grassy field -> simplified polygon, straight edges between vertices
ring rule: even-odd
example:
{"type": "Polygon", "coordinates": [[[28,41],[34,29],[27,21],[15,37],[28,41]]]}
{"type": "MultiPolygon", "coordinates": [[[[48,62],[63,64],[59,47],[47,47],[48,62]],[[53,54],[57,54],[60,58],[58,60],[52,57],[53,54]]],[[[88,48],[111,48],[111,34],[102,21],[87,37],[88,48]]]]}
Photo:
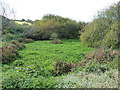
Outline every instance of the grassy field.
{"type": "MultiPolygon", "coordinates": [[[[20,51],[20,55],[21,57],[14,61],[9,64],[4,64],[3,67],[3,87],[13,88],[17,87],[26,88],[33,88],[31,87],[38,88],[51,88],[56,87],[63,88],[67,88],[71,87],[75,88],[86,87],[96,87],[96,83],[96,79],[100,79],[97,82],[99,83],[98,87],[117,87],[117,84],[111,79],[105,75],[102,74],[100,77],[100,75],[84,73],[82,72],[72,73],[57,76],[53,76],[54,66],[55,62],[60,60],[62,61],[73,62],[77,62],[81,61],[85,54],[89,53],[94,50],[94,48],[90,48],[81,43],[79,40],[73,40],[69,39],[71,40],[65,40],[64,39],[63,44],[53,44],[49,42],[51,41],[36,41],[32,43],[26,44],[26,49],[20,51]],[[93,79],[88,80],[86,77],[93,77],[93,79]],[[87,82],[88,82],[92,83],[87,85],[89,86],[86,86],[87,82]],[[107,83],[105,84],[104,82],[106,81],[107,83]],[[105,78],[104,80],[102,79],[105,78]],[[93,83],[94,85],[91,84],[93,83]],[[109,83],[110,81],[110,85],[109,83]]],[[[116,74],[116,71],[112,71],[110,72],[107,73],[115,72],[116,74]]]]}
{"type": "Polygon", "coordinates": [[[18,24],[26,24],[31,25],[31,23],[26,22],[14,21],[18,24]]]}

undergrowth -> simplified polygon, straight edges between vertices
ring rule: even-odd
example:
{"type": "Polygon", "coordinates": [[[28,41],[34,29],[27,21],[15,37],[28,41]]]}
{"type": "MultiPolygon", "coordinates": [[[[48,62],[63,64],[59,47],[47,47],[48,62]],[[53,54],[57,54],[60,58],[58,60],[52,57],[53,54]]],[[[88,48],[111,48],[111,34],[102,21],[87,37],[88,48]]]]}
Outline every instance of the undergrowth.
{"type": "Polygon", "coordinates": [[[106,88],[110,87],[111,88],[117,87],[117,75],[114,79],[114,73],[116,74],[117,72],[117,65],[118,57],[114,58],[112,62],[104,63],[100,63],[94,60],[95,61],[89,60],[85,60],[85,56],[89,53],[93,52],[95,50],[94,48],[90,48],[86,46],[77,40],[73,40],[69,39],[71,40],[65,40],[61,41],[64,43],[60,44],[56,44],[48,43],[51,41],[36,41],[32,43],[25,43],[26,49],[19,51],[19,53],[21,57],[16,59],[16,60],[8,64],[3,64],[2,70],[3,72],[2,77],[3,75],[3,80],[2,84],[3,84],[2,88],[87,88],[85,87],[92,88],[96,87],[99,85],[100,88],[106,87],[106,88]],[[109,76],[109,73],[105,74],[109,71],[111,76],[109,76]]]}

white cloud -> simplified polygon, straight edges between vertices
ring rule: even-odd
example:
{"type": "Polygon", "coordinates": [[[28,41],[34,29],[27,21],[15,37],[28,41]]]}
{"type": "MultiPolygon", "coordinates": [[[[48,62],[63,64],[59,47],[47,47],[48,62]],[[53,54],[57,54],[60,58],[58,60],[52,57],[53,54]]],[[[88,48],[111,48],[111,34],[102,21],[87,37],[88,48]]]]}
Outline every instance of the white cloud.
{"type": "Polygon", "coordinates": [[[17,9],[14,9],[18,12],[16,14],[16,19],[23,19],[21,18],[28,19],[33,19],[31,20],[39,19],[44,15],[48,13],[49,13],[62,16],[65,17],[66,17],[77,20],[77,21],[81,20],[79,21],[90,21],[92,20],[94,15],[100,10],[101,10],[106,7],[107,7],[113,3],[120,1],[118,0],[3,0],[8,3],[9,3],[15,7],[17,9]]]}

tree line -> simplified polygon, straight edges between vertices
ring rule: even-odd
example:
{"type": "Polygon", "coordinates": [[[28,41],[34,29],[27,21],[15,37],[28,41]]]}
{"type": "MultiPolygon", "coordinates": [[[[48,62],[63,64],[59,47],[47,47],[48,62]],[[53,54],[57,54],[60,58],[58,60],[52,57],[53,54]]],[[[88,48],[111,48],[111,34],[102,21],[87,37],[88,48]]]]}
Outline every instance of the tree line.
{"type": "Polygon", "coordinates": [[[119,2],[116,4],[114,4],[109,7],[110,8],[105,9],[102,11],[100,11],[94,19],[93,21],[87,23],[83,22],[77,22],[74,20],[67,18],[62,17],[57,15],[51,14],[44,15],[41,20],[34,20],[36,21],[28,20],[24,20],[24,22],[32,23],[30,24],[32,25],[26,24],[19,24],[15,22],[17,20],[12,20],[2,15],[2,27],[3,41],[18,40],[19,40],[22,38],[30,38],[36,40],[48,40],[55,37],[52,36],[54,36],[60,39],[71,39],[80,38],[81,41],[85,44],[92,47],[101,47],[103,46],[109,48],[118,48],[120,44],[119,36],[120,38],[119,29],[119,19],[120,21],[119,12],[120,8],[119,2]]]}

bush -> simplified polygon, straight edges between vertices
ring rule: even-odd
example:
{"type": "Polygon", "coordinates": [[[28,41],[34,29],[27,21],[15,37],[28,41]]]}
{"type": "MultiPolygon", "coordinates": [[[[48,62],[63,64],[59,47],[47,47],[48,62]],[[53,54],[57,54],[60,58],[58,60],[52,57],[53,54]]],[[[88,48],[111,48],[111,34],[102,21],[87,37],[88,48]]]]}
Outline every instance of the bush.
{"type": "Polygon", "coordinates": [[[2,57],[2,63],[5,63],[3,64],[8,63],[9,63],[18,57],[19,57],[19,52],[17,51],[25,48],[24,44],[20,43],[16,41],[11,41],[11,42],[7,44],[7,45],[0,48],[2,52],[0,52],[1,56],[2,55],[1,59],[2,57]]]}
{"type": "Polygon", "coordinates": [[[2,40],[8,42],[12,40],[19,40],[20,38],[27,37],[28,32],[31,30],[31,25],[25,24],[19,24],[15,22],[17,21],[11,20],[10,20],[4,17],[3,20],[2,24],[3,23],[2,27],[3,25],[3,31],[2,32],[3,36],[2,40]]]}
{"type": "Polygon", "coordinates": [[[18,41],[26,43],[31,43],[35,41],[33,39],[23,38],[18,41]]]}
{"type": "Polygon", "coordinates": [[[51,43],[56,44],[62,44],[62,41],[58,39],[54,39],[56,40],[52,40],[51,43]]]}
{"type": "Polygon", "coordinates": [[[12,61],[17,57],[19,56],[18,50],[15,48],[11,46],[5,46],[1,48],[2,50],[2,62],[3,64],[8,63],[12,61]]]}
{"type": "Polygon", "coordinates": [[[118,31],[118,23],[116,21],[116,23],[112,25],[111,29],[106,35],[103,40],[103,42],[106,47],[116,49],[114,48],[119,48],[118,45],[119,47],[119,43],[118,39],[119,41],[118,36],[119,32],[118,31]]]}
{"type": "Polygon", "coordinates": [[[57,61],[54,67],[54,71],[56,75],[59,75],[70,72],[71,70],[74,66],[72,63],[61,61],[57,61]]]}
{"type": "Polygon", "coordinates": [[[119,5],[118,4],[114,4],[112,5],[108,8],[103,11],[98,13],[97,18],[95,19],[90,23],[84,27],[85,31],[81,36],[80,38],[82,42],[84,42],[86,45],[94,47],[99,47],[101,44],[106,46],[108,48],[119,48],[120,44],[120,41],[117,39],[119,39],[119,35],[118,26],[119,28],[118,21],[118,9],[119,5]]]}
{"type": "Polygon", "coordinates": [[[86,55],[85,58],[87,60],[94,60],[100,62],[106,62],[111,61],[116,57],[119,52],[118,50],[114,50],[110,49],[109,50],[103,49],[98,49],[100,50],[96,50],[91,53],[86,55]]]}
{"type": "Polygon", "coordinates": [[[58,40],[58,36],[57,33],[52,33],[51,36],[52,42],[50,43],[57,44],[61,44],[62,42],[59,38],[58,40]]]}
{"type": "Polygon", "coordinates": [[[54,33],[56,33],[60,36],[58,37],[62,39],[66,38],[69,39],[74,38],[78,38],[78,31],[82,28],[83,24],[81,21],[81,23],[77,23],[75,20],[67,19],[69,18],[65,18],[58,16],[52,15],[48,15],[46,16],[45,16],[41,19],[43,20],[38,20],[34,21],[33,28],[34,28],[33,31],[33,35],[32,33],[31,38],[35,39],[36,40],[42,40],[40,39],[44,40],[49,39],[51,38],[51,34],[54,33]]]}
{"type": "Polygon", "coordinates": [[[25,47],[23,43],[18,43],[20,42],[13,40],[15,41],[11,41],[10,44],[12,44],[15,48],[19,50],[20,49],[24,49],[25,47]]]}
{"type": "Polygon", "coordinates": [[[85,28],[85,32],[80,36],[81,41],[85,44],[89,46],[95,47],[99,47],[97,46],[101,45],[101,43],[106,34],[107,30],[108,31],[110,27],[109,25],[111,24],[107,24],[111,21],[109,19],[105,18],[99,18],[97,19],[96,19],[92,22],[88,24],[88,25],[83,28],[85,28]]]}

